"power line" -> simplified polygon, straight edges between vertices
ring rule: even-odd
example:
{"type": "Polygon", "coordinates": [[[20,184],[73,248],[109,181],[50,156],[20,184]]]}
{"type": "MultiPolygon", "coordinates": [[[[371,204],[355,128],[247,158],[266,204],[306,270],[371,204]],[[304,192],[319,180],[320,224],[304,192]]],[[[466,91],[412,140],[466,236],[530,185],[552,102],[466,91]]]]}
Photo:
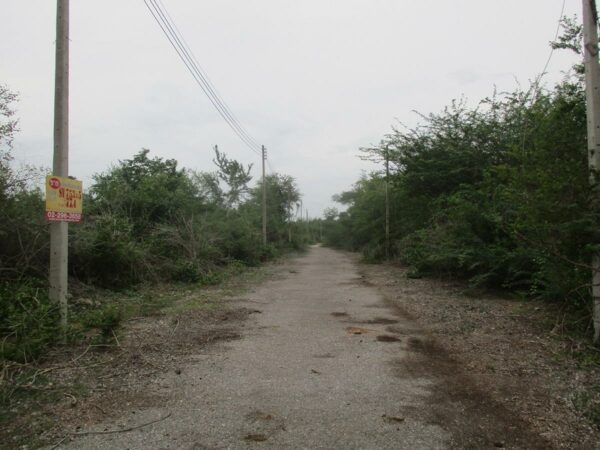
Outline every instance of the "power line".
{"type": "Polygon", "coordinates": [[[242,128],[238,122],[225,104],[216,94],[194,60],[187,51],[182,41],[167,18],[167,14],[163,11],[155,0],[149,0],[155,10],[152,10],[146,0],[144,0],[146,5],[161,28],[163,32],[190,72],[205,94],[219,113],[241,140],[253,151],[258,154],[257,146],[242,128]]]}
{"type": "MultiPolygon", "coordinates": [[[[543,69],[537,77],[531,88],[533,91],[532,104],[537,96],[539,90],[539,84],[543,76],[545,75],[550,63],[555,50],[554,46],[551,46],[551,48],[543,69]]],[[[557,40],[560,33],[560,30],[564,16],[564,13],[566,4],[566,0],[563,0],[562,4],[561,11],[558,22],[557,27],[553,41],[557,40]]]]}
{"type": "Polygon", "coordinates": [[[200,65],[195,55],[185,40],[179,29],[161,0],[154,0],[157,5],[160,5],[160,10],[164,13],[163,17],[166,15],[167,23],[171,25],[171,30],[184,50],[185,50],[188,57],[193,63],[198,73],[204,81],[206,86],[213,95],[224,111],[236,126],[251,142],[257,149],[260,149],[261,145],[249,135],[237,119],[233,113],[224,101],[214,85],[209,78],[207,74],[200,65]]]}
{"type": "Polygon", "coordinates": [[[233,114],[224,102],[218,95],[194,58],[187,49],[189,48],[181,36],[176,31],[175,26],[165,9],[160,7],[156,0],[150,0],[160,17],[159,19],[154,13],[155,19],[160,20],[159,24],[167,36],[172,44],[175,48],[187,67],[192,69],[192,73],[211,102],[237,135],[257,154],[259,146],[247,133],[241,126],[233,114]]]}
{"type": "Polygon", "coordinates": [[[181,48],[184,50],[187,57],[194,67],[206,86],[222,109],[231,120],[236,127],[256,149],[261,149],[259,143],[250,136],[243,127],[230,109],[221,97],[219,93],[208,77],[206,73],[199,64],[194,54],[184,38],[182,34],[162,2],[162,0],[151,0],[158,9],[169,28],[172,34],[176,39],[181,48]]]}
{"type": "Polygon", "coordinates": [[[199,66],[189,47],[181,35],[164,6],[159,5],[158,0],[143,0],[146,6],[189,72],[213,105],[217,111],[239,138],[256,154],[260,155],[260,147],[252,137],[247,133],[233,114],[230,109],[218,94],[208,79],[206,75],[199,66]]]}
{"type": "MultiPolygon", "coordinates": [[[[539,85],[548,68],[555,50],[555,49],[552,45],[548,56],[542,71],[536,78],[529,88],[523,100],[525,106],[531,94],[530,104],[533,105],[537,99],[539,92],[540,92],[539,85]]],[[[528,123],[526,118],[524,118],[522,126],[521,137],[521,150],[524,155],[526,144],[528,123]]],[[[560,15],[558,20],[557,27],[554,38],[555,42],[558,38],[564,15],[566,0],[563,0],[560,15]]]]}

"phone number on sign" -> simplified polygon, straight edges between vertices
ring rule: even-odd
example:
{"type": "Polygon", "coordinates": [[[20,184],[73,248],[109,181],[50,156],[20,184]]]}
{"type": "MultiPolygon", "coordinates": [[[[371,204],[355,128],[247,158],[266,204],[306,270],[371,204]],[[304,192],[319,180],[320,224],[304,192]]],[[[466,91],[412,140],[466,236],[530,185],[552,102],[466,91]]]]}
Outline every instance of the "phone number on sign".
{"type": "Polygon", "coordinates": [[[81,221],[82,217],[82,213],[70,213],[51,211],[46,211],[45,216],[46,220],[51,221],[79,222],[81,221]]]}

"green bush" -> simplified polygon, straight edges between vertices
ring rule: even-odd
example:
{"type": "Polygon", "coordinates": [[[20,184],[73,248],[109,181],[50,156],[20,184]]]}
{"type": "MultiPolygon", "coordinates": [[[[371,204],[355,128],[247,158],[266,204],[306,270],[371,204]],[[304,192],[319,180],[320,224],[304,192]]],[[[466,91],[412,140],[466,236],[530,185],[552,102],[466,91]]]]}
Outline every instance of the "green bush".
{"type": "Polygon", "coordinates": [[[41,286],[34,280],[17,283],[9,283],[5,282],[0,285],[0,334],[1,338],[0,345],[0,359],[4,359],[22,362],[30,362],[42,355],[46,347],[60,336],[60,330],[58,326],[58,308],[48,300],[47,289],[41,286]]]}
{"type": "Polygon", "coordinates": [[[149,252],[142,242],[133,237],[133,226],[126,218],[107,213],[101,215],[88,217],[85,222],[79,225],[70,227],[72,236],[71,243],[71,270],[76,277],[88,283],[104,287],[123,288],[149,278],[152,271],[149,265],[149,252]]]}
{"type": "MultiPolygon", "coordinates": [[[[217,172],[193,172],[179,167],[176,160],[149,156],[149,150],[145,149],[94,176],[94,181],[84,199],[83,222],[69,227],[69,276],[76,284],[118,290],[129,289],[141,283],[175,282],[217,284],[229,273],[246,266],[255,266],[288,248],[288,230],[293,226],[292,212],[300,197],[295,181],[289,176],[273,175],[267,177],[269,196],[269,245],[263,246],[261,232],[262,185],[250,188],[250,168],[216,151],[217,172]]],[[[40,172],[30,168],[18,173],[11,167],[11,144],[17,123],[9,104],[17,98],[0,84],[0,359],[29,361],[40,356],[45,348],[59,337],[57,309],[48,302],[46,282],[49,256],[49,228],[43,217],[43,193],[32,187],[40,172]]],[[[159,305],[147,299],[138,305],[108,303],[99,309],[91,311],[77,307],[72,310],[73,329],[72,338],[81,338],[75,333],[82,326],[100,330],[100,341],[111,340],[125,313],[136,307],[140,311],[155,311],[159,305]]],[[[297,232],[291,245],[298,247],[311,240],[308,232],[297,232]]]]}
{"type": "Polygon", "coordinates": [[[100,343],[106,343],[113,340],[116,332],[122,321],[123,317],[123,312],[121,307],[116,304],[106,304],[85,314],[82,318],[82,323],[85,327],[99,330],[100,332],[99,339],[100,343]]]}
{"type": "Polygon", "coordinates": [[[586,139],[585,97],[581,79],[573,78],[560,83],[553,90],[537,92],[533,99],[530,91],[517,91],[485,100],[474,109],[461,102],[455,102],[440,113],[423,116],[423,124],[409,131],[396,130],[384,138],[379,146],[365,150],[367,157],[375,161],[389,160],[390,174],[387,180],[381,171],[362,177],[352,190],[333,197],[347,209],[326,219],[324,230],[326,243],[362,252],[369,262],[385,258],[384,189],[387,181],[390,193],[391,254],[413,268],[416,274],[435,274],[461,278],[476,286],[507,289],[550,301],[559,301],[589,314],[591,298],[590,258],[600,241],[600,211],[589,182],[586,139]]]}
{"type": "Polygon", "coordinates": [[[199,269],[198,265],[191,261],[187,261],[183,260],[176,263],[171,278],[175,281],[194,283],[198,282],[202,279],[202,274],[199,269]]]}

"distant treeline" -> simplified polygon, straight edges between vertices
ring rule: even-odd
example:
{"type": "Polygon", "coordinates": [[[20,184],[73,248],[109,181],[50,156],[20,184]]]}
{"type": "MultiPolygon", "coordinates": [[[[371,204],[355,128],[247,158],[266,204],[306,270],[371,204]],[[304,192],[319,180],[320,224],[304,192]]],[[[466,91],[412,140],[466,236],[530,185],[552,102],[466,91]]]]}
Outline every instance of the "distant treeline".
{"type": "MultiPolygon", "coordinates": [[[[600,241],[600,208],[594,198],[587,158],[585,96],[580,67],[576,67],[573,75],[550,90],[538,90],[535,83],[531,89],[495,95],[482,101],[474,109],[462,101],[454,102],[440,113],[422,116],[422,123],[414,129],[395,129],[374,148],[363,149],[363,156],[381,163],[382,170],[361,178],[350,191],[339,194],[333,198],[346,207],[342,213],[334,209],[327,210],[324,231],[326,242],[333,246],[362,251],[368,260],[382,260],[385,254],[385,159],[389,160],[389,179],[391,256],[412,267],[412,275],[433,274],[467,279],[474,286],[500,288],[537,298],[564,302],[589,318],[591,314],[591,258],[600,241]]],[[[591,321],[583,319],[581,325],[591,331],[591,321]]]]}

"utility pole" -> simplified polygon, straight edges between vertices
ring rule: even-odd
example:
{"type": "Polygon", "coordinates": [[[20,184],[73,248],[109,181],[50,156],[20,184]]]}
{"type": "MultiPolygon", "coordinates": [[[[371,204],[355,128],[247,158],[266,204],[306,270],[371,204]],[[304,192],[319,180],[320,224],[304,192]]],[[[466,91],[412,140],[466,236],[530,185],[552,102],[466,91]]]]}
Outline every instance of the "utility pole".
{"type": "Polygon", "coordinates": [[[309,240],[310,238],[310,222],[308,220],[308,208],[306,208],[306,234],[308,238],[309,240]]]}
{"type": "Polygon", "coordinates": [[[323,238],[322,223],[322,219],[319,219],[319,228],[320,240],[321,244],[323,242],[323,238]]]}
{"type": "Polygon", "coordinates": [[[262,231],[263,245],[267,245],[267,197],[266,182],[265,171],[266,153],[266,149],[264,145],[262,147],[262,231]]]}
{"type": "MultiPolygon", "coordinates": [[[[594,188],[594,199],[593,204],[598,205],[600,200],[597,172],[600,168],[600,64],[598,58],[598,18],[595,0],[583,0],[584,59],[585,67],[587,122],[588,157],[590,172],[590,181],[594,188]]],[[[594,335],[594,343],[598,343],[600,339],[600,254],[596,252],[592,258],[592,288],[594,335]]]]}
{"type": "Polygon", "coordinates": [[[306,210],[306,222],[307,238],[309,241],[310,243],[310,229],[309,216],[308,207],[306,210]]]}
{"type": "Polygon", "coordinates": [[[389,149],[387,145],[385,148],[385,168],[386,172],[385,179],[385,256],[386,260],[389,260],[390,248],[390,226],[389,221],[390,215],[389,200],[389,149]]]}
{"type": "MultiPolygon", "coordinates": [[[[56,43],[55,88],[54,133],[53,175],[64,177],[68,176],[69,102],[69,0],[57,0],[56,43]]],[[[61,327],[66,331],[68,316],[67,294],[68,286],[68,222],[50,222],[50,257],[49,280],[49,298],[59,305],[61,327]]]]}

